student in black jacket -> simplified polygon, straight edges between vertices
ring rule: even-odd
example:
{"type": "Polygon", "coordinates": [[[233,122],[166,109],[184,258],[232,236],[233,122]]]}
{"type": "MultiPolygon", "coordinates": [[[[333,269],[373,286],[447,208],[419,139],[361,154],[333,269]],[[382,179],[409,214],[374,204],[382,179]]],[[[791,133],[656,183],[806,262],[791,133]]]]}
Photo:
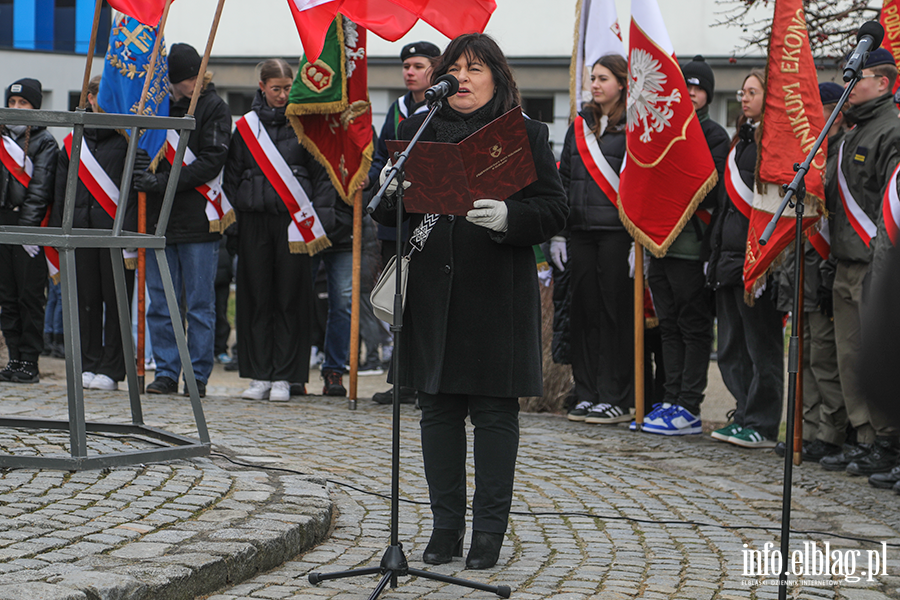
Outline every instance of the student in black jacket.
{"type": "MultiPolygon", "coordinates": [[[[39,381],[38,359],[43,349],[44,291],[48,274],[43,248],[37,246],[1,244],[0,249],[0,324],[9,352],[9,362],[0,373],[0,380],[22,383],[35,383],[39,381]]],[[[0,125],[0,134],[13,152],[17,146],[23,151],[28,160],[22,169],[12,164],[13,173],[5,161],[0,164],[0,225],[25,226],[39,226],[45,217],[53,196],[58,146],[54,138],[44,127],[0,125]]],[[[7,108],[40,109],[42,101],[42,86],[38,80],[27,78],[17,81],[6,88],[5,99],[7,108]]]]}

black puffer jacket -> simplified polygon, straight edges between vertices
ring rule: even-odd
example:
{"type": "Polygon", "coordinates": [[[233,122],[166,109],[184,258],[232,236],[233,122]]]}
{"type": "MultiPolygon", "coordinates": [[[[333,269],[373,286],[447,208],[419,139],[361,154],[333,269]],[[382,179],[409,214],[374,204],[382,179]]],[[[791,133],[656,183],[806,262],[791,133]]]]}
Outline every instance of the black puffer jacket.
{"type": "MultiPolygon", "coordinates": [[[[711,254],[707,274],[707,285],[715,290],[723,287],[743,285],[743,269],[749,225],[749,221],[738,209],[726,193],[721,196],[720,205],[716,213],[711,243],[711,254]]],[[[742,181],[751,188],[755,187],[754,177],[757,157],[757,147],[755,139],[756,127],[745,123],[740,129],[735,158],[742,181]]]]}
{"type": "MultiPolygon", "coordinates": [[[[126,138],[113,130],[103,129],[85,129],[83,141],[89,149],[94,157],[116,186],[120,186],[128,144],[126,138]]],[[[79,177],[76,189],[73,226],[77,228],[112,229],[114,220],[91,194],[79,177]]],[[[50,226],[61,226],[65,195],[66,181],[70,160],[64,147],[59,153],[56,176],[54,208],[51,213],[50,226]]],[[[132,191],[127,202],[124,226],[124,230],[137,231],[137,193],[132,191]]],[[[87,168],[82,164],[81,169],[87,168]]]]}
{"type": "MultiPolygon", "coordinates": [[[[197,158],[193,163],[181,169],[166,235],[168,243],[197,243],[220,240],[220,233],[209,231],[209,221],[205,213],[207,198],[194,188],[215,178],[223,168],[228,154],[232,125],[230,111],[227,105],[218,95],[213,84],[209,83],[201,93],[195,112],[197,128],[190,132],[188,146],[197,158]]],[[[148,194],[148,232],[155,229],[162,203],[162,195],[148,194]]],[[[190,104],[190,96],[170,103],[170,116],[181,117],[185,115],[190,104]]],[[[163,188],[167,183],[171,166],[167,160],[161,160],[157,172],[159,183],[163,188]]]]}
{"type": "MultiPolygon", "coordinates": [[[[286,119],[284,108],[274,109],[266,104],[261,92],[257,91],[252,107],[258,116],[269,137],[314,205],[326,198],[329,207],[333,205],[336,193],[326,171],[298,141],[296,134],[286,119]]],[[[286,206],[253,157],[239,131],[235,128],[230,146],[224,174],[224,189],[235,210],[239,212],[266,212],[274,214],[288,214],[286,206]]],[[[321,214],[317,207],[317,212],[327,232],[335,231],[334,210],[330,209],[321,214]]]]}
{"type": "MultiPolygon", "coordinates": [[[[55,138],[43,127],[31,127],[27,156],[32,160],[34,168],[30,184],[26,189],[0,162],[0,209],[18,209],[18,226],[39,226],[46,214],[47,208],[53,200],[58,148],[55,138]]],[[[24,148],[27,133],[24,133],[15,140],[18,145],[24,148]]]]}
{"type": "MultiPolygon", "coordinates": [[[[567,194],[569,209],[569,214],[565,231],[561,234],[567,237],[569,232],[578,231],[624,230],[624,226],[620,220],[615,198],[609,199],[588,172],[578,152],[573,122],[567,131],[561,155],[559,170],[561,179],[567,194]]],[[[624,118],[618,124],[608,125],[600,139],[600,148],[612,168],[618,173],[625,155],[626,149],[624,118]]],[[[580,113],[590,128],[594,123],[593,114],[589,109],[580,113]]]]}

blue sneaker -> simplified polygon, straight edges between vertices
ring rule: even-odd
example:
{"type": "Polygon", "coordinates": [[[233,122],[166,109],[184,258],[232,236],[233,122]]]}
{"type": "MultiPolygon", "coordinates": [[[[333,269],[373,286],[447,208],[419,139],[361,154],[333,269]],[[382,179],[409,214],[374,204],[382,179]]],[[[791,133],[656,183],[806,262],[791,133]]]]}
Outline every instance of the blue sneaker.
{"type": "Polygon", "coordinates": [[[671,406],[670,409],[657,418],[652,421],[645,421],[643,428],[643,432],[664,435],[689,435],[702,433],[702,423],[699,417],[695,416],[681,406],[671,406]]]}
{"type": "MultiPolygon", "coordinates": [[[[658,420],[663,415],[671,409],[673,405],[669,403],[658,403],[653,405],[651,411],[645,415],[643,423],[644,427],[648,422],[658,420]]],[[[637,431],[636,421],[632,421],[629,426],[629,431],[637,431]]]]}

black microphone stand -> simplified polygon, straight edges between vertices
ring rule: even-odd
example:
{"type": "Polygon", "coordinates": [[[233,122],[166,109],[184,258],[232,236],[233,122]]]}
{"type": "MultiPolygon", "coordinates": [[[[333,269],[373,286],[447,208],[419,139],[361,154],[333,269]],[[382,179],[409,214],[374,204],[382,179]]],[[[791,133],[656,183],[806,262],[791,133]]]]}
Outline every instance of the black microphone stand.
{"type": "Polygon", "coordinates": [[[804,179],[816,154],[827,136],[837,116],[860,77],[860,73],[856,72],[850,77],[849,82],[835,108],[829,117],[810,151],[802,164],[794,164],[795,175],[791,183],[782,186],[785,192],[783,200],[759,240],[761,245],[765,245],[774,231],[778,221],[789,203],[795,210],[794,263],[793,283],[794,287],[788,361],[788,397],[783,487],[781,545],[781,568],[778,595],[779,600],[786,600],[788,567],[790,554],[789,548],[790,532],[793,453],[793,436],[797,387],[797,378],[800,371],[799,359],[800,341],[798,329],[799,317],[801,309],[800,296],[802,284],[801,273],[804,254],[803,228],[802,224],[806,191],[804,179]]]}
{"type": "Polygon", "coordinates": [[[425,129],[442,105],[441,99],[429,103],[429,113],[404,151],[400,154],[379,190],[366,208],[371,215],[381,202],[388,187],[393,180],[397,181],[396,197],[396,233],[395,252],[397,268],[393,306],[394,323],[390,328],[393,334],[392,372],[394,381],[392,408],[391,509],[390,544],[377,567],[368,567],[324,574],[316,572],[309,574],[308,581],[314,585],[326,580],[377,574],[383,575],[368,600],[374,600],[389,586],[396,589],[399,577],[410,575],[490,592],[504,598],[509,598],[512,590],[506,585],[494,586],[410,567],[398,538],[399,506],[400,401],[400,360],[400,335],[402,328],[403,296],[400,262],[403,242],[401,234],[403,218],[404,167],[410,153],[425,129]]]}

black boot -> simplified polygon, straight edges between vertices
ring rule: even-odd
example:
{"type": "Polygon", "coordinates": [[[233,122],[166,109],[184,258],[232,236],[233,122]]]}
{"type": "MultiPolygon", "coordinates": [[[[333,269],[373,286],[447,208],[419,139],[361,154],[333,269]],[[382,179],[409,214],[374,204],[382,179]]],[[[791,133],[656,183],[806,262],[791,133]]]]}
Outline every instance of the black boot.
{"type": "Polygon", "coordinates": [[[465,528],[460,530],[452,529],[434,529],[429,542],[424,551],[423,556],[423,561],[428,564],[443,564],[451,562],[452,557],[462,557],[462,548],[465,528]]]}
{"type": "Polygon", "coordinates": [[[10,359],[7,364],[5,368],[0,372],[0,381],[5,381],[7,382],[12,381],[12,375],[18,370],[20,361],[16,359],[10,359]]]}
{"type": "Polygon", "coordinates": [[[834,471],[841,471],[846,470],[847,466],[852,462],[863,458],[871,451],[871,444],[844,444],[842,451],[839,453],[824,457],[818,462],[825,470],[834,471]]]}
{"type": "Polygon", "coordinates": [[[53,338],[54,342],[51,353],[52,357],[57,358],[65,358],[65,351],[64,334],[53,334],[53,338]]]}
{"type": "Polygon", "coordinates": [[[869,484],[876,488],[885,489],[895,489],[898,484],[900,484],[900,463],[888,472],[883,472],[872,474],[868,479],[869,484]]]}
{"type": "Polygon", "coordinates": [[[19,361],[17,370],[11,375],[11,381],[17,383],[38,383],[40,379],[39,375],[38,366],[36,361],[19,361]]]}
{"type": "Polygon", "coordinates": [[[871,452],[866,456],[855,460],[849,463],[846,468],[847,472],[853,475],[870,475],[876,473],[881,473],[890,471],[895,465],[900,455],[898,451],[897,439],[892,436],[878,436],[875,441],[871,446],[871,452]]]}
{"type": "Polygon", "coordinates": [[[479,531],[473,531],[471,546],[466,559],[466,569],[487,569],[493,567],[496,563],[499,557],[500,550],[503,542],[504,534],[479,531]]]}
{"type": "Polygon", "coordinates": [[[53,347],[52,334],[48,332],[44,332],[43,337],[43,349],[41,355],[44,356],[50,356],[52,352],[53,347]]]}

